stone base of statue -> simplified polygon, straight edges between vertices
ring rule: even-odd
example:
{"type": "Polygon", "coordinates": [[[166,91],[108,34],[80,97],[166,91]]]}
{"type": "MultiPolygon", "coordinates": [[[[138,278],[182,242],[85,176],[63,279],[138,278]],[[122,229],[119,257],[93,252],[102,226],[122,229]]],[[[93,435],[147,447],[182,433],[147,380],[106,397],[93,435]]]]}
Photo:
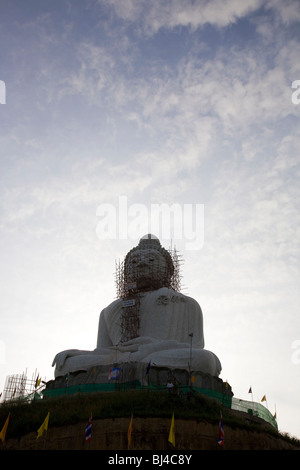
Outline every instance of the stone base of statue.
{"type": "Polygon", "coordinates": [[[217,399],[230,401],[233,394],[230,385],[218,377],[198,371],[189,371],[188,368],[175,368],[160,366],[153,364],[147,364],[143,362],[132,362],[130,363],[114,364],[110,366],[106,365],[99,365],[91,367],[87,370],[77,371],[57,378],[48,382],[44,391],[44,398],[77,393],[109,391],[140,390],[150,389],[153,390],[167,390],[171,393],[179,394],[188,392],[191,388],[199,392],[217,399]]]}

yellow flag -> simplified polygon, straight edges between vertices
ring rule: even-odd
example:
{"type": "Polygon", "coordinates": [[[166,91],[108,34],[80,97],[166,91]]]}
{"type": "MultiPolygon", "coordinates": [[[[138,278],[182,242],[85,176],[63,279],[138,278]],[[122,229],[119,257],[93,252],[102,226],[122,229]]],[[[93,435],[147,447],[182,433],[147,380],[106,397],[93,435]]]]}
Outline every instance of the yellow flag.
{"type": "Polygon", "coordinates": [[[35,388],[36,388],[40,385],[41,381],[41,378],[37,377],[35,384],[35,388]]]}
{"type": "Polygon", "coordinates": [[[42,436],[43,432],[47,430],[48,428],[49,418],[50,414],[49,411],[44,421],[40,427],[37,432],[37,439],[42,436]]]}
{"type": "Polygon", "coordinates": [[[128,448],[129,448],[131,440],[132,424],[133,420],[133,416],[131,414],[131,418],[128,430],[128,448]]]}
{"type": "Polygon", "coordinates": [[[261,402],[266,401],[266,395],[264,395],[261,400],[261,402]]]}
{"type": "Polygon", "coordinates": [[[170,428],[168,441],[175,447],[175,429],[174,416],[174,412],[172,416],[171,426],[170,428]]]}
{"type": "Polygon", "coordinates": [[[0,438],[2,442],[3,443],[4,443],[7,429],[9,421],[10,415],[10,413],[9,413],[4,425],[0,433],[0,438]]]}

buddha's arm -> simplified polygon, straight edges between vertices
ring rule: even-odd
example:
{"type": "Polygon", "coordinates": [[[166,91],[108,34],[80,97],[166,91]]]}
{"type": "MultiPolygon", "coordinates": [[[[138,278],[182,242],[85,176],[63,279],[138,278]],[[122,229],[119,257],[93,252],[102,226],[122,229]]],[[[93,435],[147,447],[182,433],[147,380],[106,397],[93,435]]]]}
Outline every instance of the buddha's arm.
{"type": "Polygon", "coordinates": [[[84,350],[73,349],[69,350],[65,350],[57,354],[56,355],[52,363],[52,367],[56,365],[56,369],[59,370],[62,368],[67,358],[81,355],[85,355],[89,354],[89,355],[93,354],[97,354],[97,350],[92,351],[84,350]]]}

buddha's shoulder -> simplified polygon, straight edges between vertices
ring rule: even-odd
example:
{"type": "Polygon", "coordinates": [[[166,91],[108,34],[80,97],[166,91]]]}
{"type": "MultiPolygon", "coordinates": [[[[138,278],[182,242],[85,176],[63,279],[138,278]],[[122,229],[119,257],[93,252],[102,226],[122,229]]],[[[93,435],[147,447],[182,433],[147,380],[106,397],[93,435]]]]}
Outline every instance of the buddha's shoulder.
{"type": "Polygon", "coordinates": [[[107,306],[102,310],[101,314],[105,314],[104,315],[111,312],[120,310],[123,304],[123,299],[116,299],[107,306]]]}

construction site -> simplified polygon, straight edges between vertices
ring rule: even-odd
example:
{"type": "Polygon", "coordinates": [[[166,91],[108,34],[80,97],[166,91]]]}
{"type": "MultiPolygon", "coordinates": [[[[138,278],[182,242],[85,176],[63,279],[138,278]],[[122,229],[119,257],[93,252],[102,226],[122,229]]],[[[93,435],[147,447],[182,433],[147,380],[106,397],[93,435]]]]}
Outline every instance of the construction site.
{"type": "Polygon", "coordinates": [[[42,380],[36,370],[30,379],[27,376],[27,370],[21,374],[18,374],[7,376],[3,392],[1,397],[3,402],[14,402],[27,401],[29,402],[37,398],[42,398],[42,392],[45,388],[46,384],[45,380],[42,380]]]}

